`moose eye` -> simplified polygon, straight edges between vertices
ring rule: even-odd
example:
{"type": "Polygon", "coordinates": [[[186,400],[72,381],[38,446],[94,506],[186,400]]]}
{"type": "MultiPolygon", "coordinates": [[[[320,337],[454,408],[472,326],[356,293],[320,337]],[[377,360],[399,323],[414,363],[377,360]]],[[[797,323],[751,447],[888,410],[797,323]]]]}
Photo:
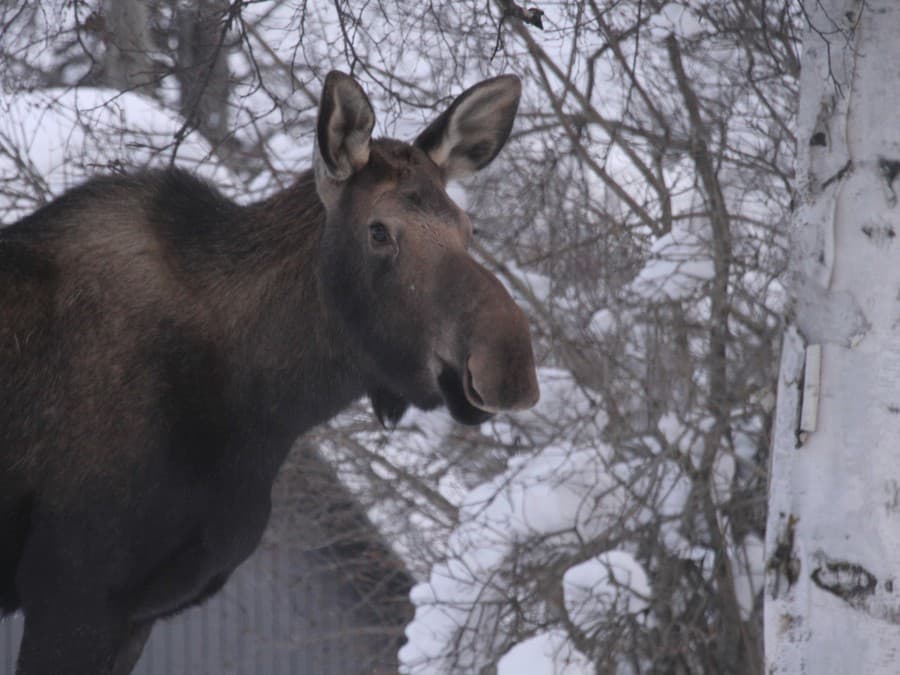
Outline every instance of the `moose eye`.
{"type": "Polygon", "coordinates": [[[377,222],[370,225],[369,228],[372,240],[379,244],[387,243],[389,239],[389,234],[386,226],[383,223],[377,222]]]}

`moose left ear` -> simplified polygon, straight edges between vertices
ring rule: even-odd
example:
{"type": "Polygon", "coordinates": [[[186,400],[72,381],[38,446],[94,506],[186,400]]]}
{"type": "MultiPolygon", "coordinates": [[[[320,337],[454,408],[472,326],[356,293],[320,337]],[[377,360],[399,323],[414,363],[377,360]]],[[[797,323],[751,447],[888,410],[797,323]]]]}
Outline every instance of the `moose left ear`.
{"type": "Polygon", "coordinates": [[[431,123],[416,139],[415,145],[424,150],[443,171],[446,180],[463,178],[481,169],[494,159],[505,143],[512,128],[521,93],[521,84],[519,78],[513,75],[504,75],[487,80],[472,87],[459,96],[446,111],[431,123]]]}
{"type": "Polygon", "coordinates": [[[336,182],[344,181],[368,163],[371,134],[376,119],[370,102],[359,84],[350,76],[338,71],[331,71],[326,77],[321,98],[317,123],[314,157],[317,178],[327,178],[336,182]]]}

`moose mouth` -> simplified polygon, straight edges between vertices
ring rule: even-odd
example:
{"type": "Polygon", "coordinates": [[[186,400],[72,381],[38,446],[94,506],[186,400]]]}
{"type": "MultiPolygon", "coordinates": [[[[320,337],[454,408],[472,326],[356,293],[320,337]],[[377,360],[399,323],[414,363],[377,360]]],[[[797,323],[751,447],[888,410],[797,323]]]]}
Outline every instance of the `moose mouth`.
{"type": "MultiPolygon", "coordinates": [[[[462,375],[456,369],[444,363],[443,369],[438,377],[438,385],[447,407],[453,418],[460,423],[468,425],[478,425],[493,417],[493,413],[474,404],[480,399],[471,384],[467,387],[462,375]],[[467,395],[467,388],[470,393],[467,395]],[[473,403],[472,399],[477,399],[473,403]]],[[[466,377],[472,378],[467,372],[466,377]]]]}
{"type": "Polygon", "coordinates": [[[437,377],[437,391],[412,399],[396,393],[387,387],[371,387],[368,392],[375,415],[385,429],[394,429],[411,403],[422,410],[431,410],[444,403],[454,420],[462,424],[476,426],[493,417],[496,411],[484,404],[480,395],[474,386],[471,373],[467,371],[464,377],[458,369],[441,359],[440,364],[441,369],[437,377]]]}

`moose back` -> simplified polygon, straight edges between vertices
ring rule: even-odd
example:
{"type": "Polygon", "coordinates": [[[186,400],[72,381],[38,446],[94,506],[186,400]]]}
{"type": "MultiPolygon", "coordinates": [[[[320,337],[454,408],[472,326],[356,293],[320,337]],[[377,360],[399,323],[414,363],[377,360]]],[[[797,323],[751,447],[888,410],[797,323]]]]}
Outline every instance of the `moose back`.
{"type": "Polygon", "coordinates": [[[318,118],[313,166],[291,187],[260,203],[241,207],[187,173],[174,170],[93,179],[0,232],[0,613],[23,609],[26,624],[17,667],[21,675],[130,673],[156,620],[203,600],[223,586],[232,570],[254,550],[267,522],[274,476],[296,437],[367,393],[382,424],[393,426],[410,404],[427,410],[443,404],[461,423],[478,424],[497,411],[530,408],[539,398],[527,320],[497,279],[467,254],[472,223],[444,192],[447,181],[474,173],[495,158],[508,137],[518,104],[521,84],[514,76],[500,76],[468,89],[411,144],[371,137],[375,113],[356,80],[334,71],[325,80],[318,118]]]}

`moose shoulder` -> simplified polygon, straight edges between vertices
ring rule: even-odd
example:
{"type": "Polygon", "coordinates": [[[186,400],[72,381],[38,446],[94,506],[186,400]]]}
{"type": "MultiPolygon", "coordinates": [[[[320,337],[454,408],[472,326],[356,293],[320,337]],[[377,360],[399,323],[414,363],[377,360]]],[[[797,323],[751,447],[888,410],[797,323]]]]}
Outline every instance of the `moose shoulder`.
{"type": "Polygon", "coordinates": [[[496,278],[467,255],[472,224],[445,192],[446,181],[475,172],[496,157],[510,132],[521,89],[516,77],[496,77],[467,90],[411,144],[371,137],[375,113],[357,82],[335,71],[326,78],[318,119],[313,169],[301,175],[295,185],[261,203],[241,207],[188,174],[176,170],[91,180],[0,233],[0,611],[24,610],[26,624],[17,668],[21,675],[129,673],[155,620],[200,601],[220,588],[234,568],[254,550],[268,519],[270,492],[275,474],[296,437],[367,393],[382,424],[393,425],[409,404],[426,409],[443,404],[462,423],[479,423],[497,411],[528,408],[539,398],[527,320],[496,278]]]}

